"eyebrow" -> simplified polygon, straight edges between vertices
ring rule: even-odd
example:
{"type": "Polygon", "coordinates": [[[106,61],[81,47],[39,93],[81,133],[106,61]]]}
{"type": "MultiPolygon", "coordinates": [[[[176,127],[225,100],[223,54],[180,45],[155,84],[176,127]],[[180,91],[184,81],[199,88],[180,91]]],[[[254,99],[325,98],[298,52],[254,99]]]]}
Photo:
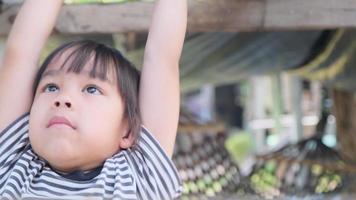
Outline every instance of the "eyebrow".
{"type": "Polygon", "coordinates": [[[42,74],[41,79],[42,79],[46,77],[50,77],[57,76],[59,74],[60,70],[47,70],[42,74]]]}

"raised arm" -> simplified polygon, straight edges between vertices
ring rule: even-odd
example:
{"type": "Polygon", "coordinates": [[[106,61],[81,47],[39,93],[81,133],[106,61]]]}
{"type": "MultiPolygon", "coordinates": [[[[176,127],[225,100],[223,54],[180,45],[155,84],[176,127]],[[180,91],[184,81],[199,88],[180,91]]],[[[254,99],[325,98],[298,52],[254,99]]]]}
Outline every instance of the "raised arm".
{"type": "Polygon", "coordinates": [[[150,28],[144,56],[144,61],[141,78],[140,93],[140,105],[143,123],[151,131],[162,146],[168,155],[172,156],[177,129],[178,122],[180,101],[179,78],[179,61],[185,36],[187,20],[187,0],[157,0],[153,15],[152,23],[150,28]]]}
{"type": "Polygon", "coordinates": [[[63,0],[25,0],[22,6],[8,37],[5,48],[4,55],[1,63],[0,70],[0,132],[10,123],[24,113],[29,111],[32,101],[32,86],[38,67],[38,60],[42,49],[54,25],[61,6],[63,4],[63,0]]]}

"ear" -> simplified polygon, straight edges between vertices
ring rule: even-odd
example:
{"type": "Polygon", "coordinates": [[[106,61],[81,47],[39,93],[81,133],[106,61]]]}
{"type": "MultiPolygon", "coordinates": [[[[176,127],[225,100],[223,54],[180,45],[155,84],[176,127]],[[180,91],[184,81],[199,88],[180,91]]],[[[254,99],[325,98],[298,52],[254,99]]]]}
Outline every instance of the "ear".
{"type": "Polygon", "coordinates": [[[121,124],[121,132],[122,134],[120,139],[121,139],[119,143],[119,148],[122,149],[126,149],[132,146],[134,141],[134,137],[129,128],[128,120],[124,119],[121,124]]]}
{"type": "Polygon", "coordinates": [[[120,147],[120,149],[126,149],[132,146],[134,141],[134,138],[132,133],[130,132],[128,132],[126,133],[121,136],[121,140],[119,145],[120,147]]]}

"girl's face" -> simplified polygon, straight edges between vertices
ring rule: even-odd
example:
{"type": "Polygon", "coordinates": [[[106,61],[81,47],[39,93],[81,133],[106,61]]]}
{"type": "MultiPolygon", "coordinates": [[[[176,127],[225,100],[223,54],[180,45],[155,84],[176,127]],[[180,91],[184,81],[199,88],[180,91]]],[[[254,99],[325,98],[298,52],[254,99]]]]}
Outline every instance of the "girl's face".
{"type": "Polygon", "coordinates": [[[91,69],[91,60],[87,63],[82,71],[78,74],[66,71],[67,65],[61,70],[59,66],[63,63],[62,55],[58,59],[54,59],[45,71],[38,86],[30,113],[29,134],[31,144],[35,152],[41,157],[48,161],[51,166],[59,171],[68,172],[74,170],[86,170],[94,168],[98,166],[122,148],[128,148],[132,143],[132,137],[126,138],[127,128],[127,124],[123,117],[124,109],[122,99],[118,91],[116,78],[114,72],[110,72],[108,80],[102,80],[90,77],[89,72],[91,69]]]}

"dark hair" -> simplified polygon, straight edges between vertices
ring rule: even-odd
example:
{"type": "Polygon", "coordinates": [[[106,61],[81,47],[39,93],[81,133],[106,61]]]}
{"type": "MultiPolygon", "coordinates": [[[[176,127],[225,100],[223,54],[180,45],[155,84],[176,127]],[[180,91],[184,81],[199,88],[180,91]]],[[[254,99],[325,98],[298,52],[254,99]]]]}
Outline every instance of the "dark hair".
{"type": "MultiPolygon", "coordinates": [[[[96,42],[91,40],[81,40],[67,43],[60,46],[56,49],[45,59],[38,72],[34,83],[33,92],[35,93],[43,74],[53,59],[60,56],[69,49],[71,49],[68,56],[64,61],[60,69],[62,69],[69,63],[67,72],[80,73],[88,61],[94,56],[94,62],[89,75],[94,78],[98,78],[102,80],[107,80],[108,78],[110,68],[114,70],[117,80],[119,93],[123,100],[125,108],[124,113],[124,118],[127,119],[129,128],[128,133],[133,134],[135,139],[134,143],[136,143],[141,127],[141,120],[138,100],[138,96],[140,77],[140,73],[118,50],[96,42]]],[[[125,137],[128,137],[127,133],[125,137]]]]}

